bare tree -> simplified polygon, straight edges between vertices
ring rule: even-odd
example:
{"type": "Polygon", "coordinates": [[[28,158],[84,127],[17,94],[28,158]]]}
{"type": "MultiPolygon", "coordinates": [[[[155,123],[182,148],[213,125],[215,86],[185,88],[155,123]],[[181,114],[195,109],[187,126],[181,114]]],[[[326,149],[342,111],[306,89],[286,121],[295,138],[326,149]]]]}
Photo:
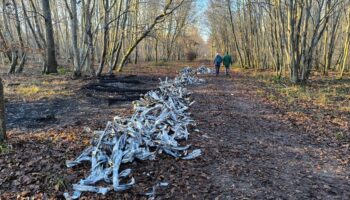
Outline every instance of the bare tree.
{"type": "Polygon", "coordinates": [[[45,21],[46,43],[47,43],[46,48],[46,57],[45,64],[43,72],[48,74],[51,73],[57,73],[57,63],[55,51],[55,44],[54,39],[52,22],[51,15],[50,3],[49,0],[41,0],[43,12],[43,16],[45,21]]]}
{"type": "Polygon", "coordinates": [[[118,69],[119,73],[123,68],[126,62],[130,55],[139,43],[151,32],[158,23],[162,22],[163,19],[167,16],[171,14],[178,8],[182,5],[185,0],[183,0],[174,7],[172,9],[171,7],[173,3],[173,0],[168,0],[166,4],[163,9],[163,12],[157,16],[154,20],[136,41],[134,41],[132,45],[131,45],[122,59],[121,63],[119,64],[118,69]]]}
{"type": "Polygon", "coordinates": [[[69,14],[70,18],[70,22],[71,40],[71,44],[73,51],[73,58],[74,72],[74,76],[77,77],[81,76],[81,70],[80,57],[78,47],[78,32],[77,34],[78,29],[78,25],[77,6],[77,0],[71,0],[70,3],[70,8],[67,1],[68,0],[65,0],[65,4],[69,14]]]}

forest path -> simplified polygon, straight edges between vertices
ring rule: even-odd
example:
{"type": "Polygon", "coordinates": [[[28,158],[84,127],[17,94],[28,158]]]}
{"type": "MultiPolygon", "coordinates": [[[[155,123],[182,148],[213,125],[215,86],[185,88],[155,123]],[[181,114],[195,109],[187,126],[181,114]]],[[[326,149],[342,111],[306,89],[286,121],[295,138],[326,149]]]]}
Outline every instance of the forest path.
{"type": "MultiPolygon", "coordinates": [[[[239,73],[235,72],[232,77],[205,75],[206,84],[188,87],[195,102],[189,109],[198,126],[188,128],[191,134],[187,143],[192,144],[191,149],[201,148],[203,155],[193,160],[176,159],[164,154],[158,155],[155,161],[135,161],[122,167],[133,169],[132,175],[137,183],[132,189],[122,192],[111,192],[104,196],[94,193],[83,193],[84,199],[150,199],[144,193],[151,190],[158,182],[168,182],[169,186],[156,189],[155,199],[311,199],[350,199],[350,162],[349,144],[336,142],[328,135],[324,133],[322,124],[333,126],[338,126],[317,121],[313,118],[306,119],[298,117],[297,121],[289,113],[301,108],[290,108],[284,105],[279,105],[266,99],[260,94],[267,88],[246,72],[239,73]]],[[[100,130],[113,115],[130,116],[132,103],[109,105],[103,101],[91,101],[84,91],[70,97],[78,103],[67,102],[71,105],[65,109],[71,112],[56,113],[57,120],[48,125],[49,130],[26,132],[12,132],[9,138],[12,150],[8,153],[0,155],[0,199],[14,199],[21,197],[35,196],[43,200],[43,195],[55,199],[63,199],[63,192],[72,191],[72,185],[85,177],[89,170],[88,164],[72,169],[65,167],[66,160],[74,158],[85,149],[91,138],[91,133],[85,130],[85,125],[94,130],[100,130]],[[78,110],[89,111],[82,114],[74,115],[74,106],[80,106],[78,110]],[[57,130],[51,126],[58,124],[57,130]]],[[[137,75],[153,84],[161,77],[177,74],[177,68],[165,68],[158,74],[148,68],[141,68],[146,71],[137,75]]],[[[50,107],[45,105],[36,107],[39,112],[50,107]]],[[[315,115],[315,113],[304,110],[307,115],[315,115]]],[[[326,115],[322,109],[316,111],[326,115]]],[[[13,102],[13,108],[19,106],[13,102]]],[[[329,128],[328,133],[336,129],[329,128]]],[[[203,63],[195,63],[196,67],[203,63]]],[[[55,105],[56,101],[52,101],[51,105],[55,105]]],[[[88,84],[81,81],[80,85],[88,84]]],[[[12,109],[14,114],[18,112],[12,109]]],[[[159,71],[158,67],[153,69],[159,71]]]]}
{"type": "Polygon", "coordinates": [[[202,165],[196,169],[193,175],[206,174],[208,180],[199,186],[205,193],[198,194],[204,198],[220,197],[217,199],[305,199],[350,199],[349,177],[350,173],[349,166],[341,162],[336,148],[317,141],[287,120],[283,116],[283,110],[263,102],[256,94],[258,88],[248,76],[235,73],[232,78],[222,76],[216,77],[206,77],[207,85],[193,88],[193,97],[196,102],[192,107],[191,111],[197,123],[200,133],[189,140],[194,144],[199,143],[204,152],[202,165]]]}

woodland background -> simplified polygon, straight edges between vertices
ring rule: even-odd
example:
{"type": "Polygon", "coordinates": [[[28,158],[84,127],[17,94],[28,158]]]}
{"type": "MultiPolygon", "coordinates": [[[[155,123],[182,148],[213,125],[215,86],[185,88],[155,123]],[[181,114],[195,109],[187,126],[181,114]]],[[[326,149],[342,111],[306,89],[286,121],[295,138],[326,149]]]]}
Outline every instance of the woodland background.
{"type": "MultiPolygon", "coordinates": [[[[194,162],[183,162],[162,156],[155,162],[142,163],[136,166],[134,174],[138,183],[137,187],[123,193],[112,193],[105,199],[126,198],[148,199],[143,194],[158,181],[168,180],[171,186],[156,194],[163,198],[175,198],[182,197],[190,199],[240,198],[257,199],[275,198],[320,199],[343,199],[349,196],[350,92],[350,0],[130,0],[0,0],[0,70],[1,74],[0,97],[0,198],[9,199],[27,197],[61,199],[64,192],[71,191],[71,184],[76,182],[88,172],[88,166],[78,169],[67,169],[64,161],[75,158],[89,143],[93,130],[101,130],[113,116],[126,116],[130,115],[133,100],[139,99],[143,93],[156,88],[160,78],[173,77],[185,66],[212,66],[212,61],[216,53],[233,55],[234,63],[230,71],[232,77],[203,76],[207,83],[200,87],[191,88],[193,98],[196,102],[191,110],[200,132],[193,131],[192,144],[203,150],[203,155],[194,162]],[[105,83],[116,83],[117,87],[107,87],[108,91],[101,91],[105,83]],[[151,176],[145,175],[148,170],[151,176]]],[[[92,194],[86,194],[87,199],[103,198],[92,194]]]]}

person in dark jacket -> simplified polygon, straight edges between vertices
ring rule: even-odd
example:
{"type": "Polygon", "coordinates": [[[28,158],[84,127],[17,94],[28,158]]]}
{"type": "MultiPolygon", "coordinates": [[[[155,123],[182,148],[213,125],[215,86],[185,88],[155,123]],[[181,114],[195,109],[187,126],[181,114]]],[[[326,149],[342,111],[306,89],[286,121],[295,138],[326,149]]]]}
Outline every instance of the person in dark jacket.
{"type": "Polygon", "coordinates": [[[226,76],[229,76],[229,69],[233,63],[232,58],[228,53],[227,51],[225,55],[223,58],[223,64],[225,67],[225,72],[226,76]]]}
{"type": "Polygon", "coordinates": [[[223,60],[223,58],[219,55],[221,54],[217,53],[214,59],[214,63],[216,71],[216,75],[219,75],[219,72],[221,64],[223,60]]]}

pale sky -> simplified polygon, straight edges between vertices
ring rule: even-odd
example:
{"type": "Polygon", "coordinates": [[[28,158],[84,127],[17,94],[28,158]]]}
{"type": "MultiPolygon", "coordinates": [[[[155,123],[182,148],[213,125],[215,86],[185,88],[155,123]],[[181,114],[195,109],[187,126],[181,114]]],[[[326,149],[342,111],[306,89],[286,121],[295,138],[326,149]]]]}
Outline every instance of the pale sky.
{"type": "Polygon", "coordinates": [[[197,8],[196,7],[197,12],[196,14],[198,17],[198,22],[197,22],[200,33],[203,39],[206,43],[209,37],[210,31],[207,26],[206,23],[205,14],[205,10],[206,12],[209,2],[209,0],[196,0],[197,8]]]}

